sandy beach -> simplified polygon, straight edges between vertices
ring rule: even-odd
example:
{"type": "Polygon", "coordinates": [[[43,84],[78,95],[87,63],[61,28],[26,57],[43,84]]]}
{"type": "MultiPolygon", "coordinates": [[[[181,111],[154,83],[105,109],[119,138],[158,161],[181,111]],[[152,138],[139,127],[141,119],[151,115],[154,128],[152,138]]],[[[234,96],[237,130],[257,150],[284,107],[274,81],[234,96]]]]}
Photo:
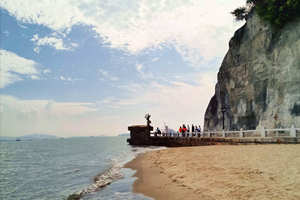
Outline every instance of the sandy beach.
{"type": "Polygon", "coordinates": [[[133,192],[140,193],[158,200],[173,199],[275,199],[300,199],[300,145],[243,145],[233,146],[222,145],[218,146],[182,147],[149,152],[139,156],[124,166],[138,171],[133,175],[138,178],[134,183],[133,188],[133,192]]]}

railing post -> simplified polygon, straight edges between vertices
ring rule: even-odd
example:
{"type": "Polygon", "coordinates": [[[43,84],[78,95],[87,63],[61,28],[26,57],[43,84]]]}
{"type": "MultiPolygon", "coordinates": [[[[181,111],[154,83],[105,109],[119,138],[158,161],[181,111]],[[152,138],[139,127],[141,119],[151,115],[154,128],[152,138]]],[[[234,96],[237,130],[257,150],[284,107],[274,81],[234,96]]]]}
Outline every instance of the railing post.
{"type": "Polygon", "coordinates": [[[261,137],[266,137],[266,132],[263,126],[261,132],[261,137]]]}
{"type": "Polygon", "coordinates": [[[296,131],[294,125],[292,125],[291,128],[290,133],[290,137],[296,137],[296,131]]]}
{"type": "Polygon", "coordinates": [[[223,138],[227,137],[226,136],[225,130],[223,130],[222,135],[223,138]]]}
{"type": "Polygon", "coordinates": [[[241,128],[239,133],[239,137],[243,138],[244,136],[243,128],[241,128]]]}
{"type": "Polygon", "coordinates": [[[209,129],[208,132],[208,136],[211,137],[211,133],[209,129]]]}

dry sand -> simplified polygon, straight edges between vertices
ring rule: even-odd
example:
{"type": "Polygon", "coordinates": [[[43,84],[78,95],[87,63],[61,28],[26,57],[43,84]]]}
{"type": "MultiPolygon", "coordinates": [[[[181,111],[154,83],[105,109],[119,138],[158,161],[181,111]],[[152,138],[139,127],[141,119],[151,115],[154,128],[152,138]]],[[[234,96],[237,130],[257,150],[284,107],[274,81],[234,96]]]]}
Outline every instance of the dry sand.
{"type": "Polygon", "coordinates": [[[149,152],[138,157],[124,166],[138,171],[133,175],[139,178],[133,184],[133,192],[140,193],[158,200],[174,199],[271,199],[300,199],[300,145],[240,145],[238,146],[215,146],[189,147],[173,148],[149,152]]]}

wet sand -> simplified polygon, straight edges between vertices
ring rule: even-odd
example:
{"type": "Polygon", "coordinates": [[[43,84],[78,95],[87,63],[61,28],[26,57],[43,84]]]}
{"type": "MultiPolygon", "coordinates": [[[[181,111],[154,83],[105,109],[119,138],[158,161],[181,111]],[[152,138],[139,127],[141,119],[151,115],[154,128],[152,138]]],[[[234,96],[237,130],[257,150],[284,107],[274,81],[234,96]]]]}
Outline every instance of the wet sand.
{"type": "Polygon", "coordinates": [[[138,171],[133,175],[138,178],[133,185],[133,192],[140,193],[158,200],[173,199],[242,199],[300,199],[300,145],[282,145],[241,145],[235,146],[229,145],[173,148],[162,150],[149,152],[139,156],[124,166],[127,168],[131,168],[138,171]]]}

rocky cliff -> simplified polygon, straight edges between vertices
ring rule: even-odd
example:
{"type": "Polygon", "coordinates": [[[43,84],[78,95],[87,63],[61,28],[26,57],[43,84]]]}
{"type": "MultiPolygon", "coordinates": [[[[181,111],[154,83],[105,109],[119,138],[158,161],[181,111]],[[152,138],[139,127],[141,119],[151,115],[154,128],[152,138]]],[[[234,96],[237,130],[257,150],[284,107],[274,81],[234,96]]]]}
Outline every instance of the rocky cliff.
{"type": "Polygon", "coordinates": [[[262,126],[266,128],[285,128],[294,125],[300,128],[300,18],[286,24],[281,30],[274,29],[260,19],[253,11],[248,17],[247,21],[244,26],[237,30],[229,43],[229,49],[223,61],[218,74],[218,82],[215,88],[215,94],[212,98],[205,113],[204,130],[222,130],[223,124],[223,115],[220,108],[226,108],[224,115],[225,130],[256,129],[260,129],[262,126]]]}

